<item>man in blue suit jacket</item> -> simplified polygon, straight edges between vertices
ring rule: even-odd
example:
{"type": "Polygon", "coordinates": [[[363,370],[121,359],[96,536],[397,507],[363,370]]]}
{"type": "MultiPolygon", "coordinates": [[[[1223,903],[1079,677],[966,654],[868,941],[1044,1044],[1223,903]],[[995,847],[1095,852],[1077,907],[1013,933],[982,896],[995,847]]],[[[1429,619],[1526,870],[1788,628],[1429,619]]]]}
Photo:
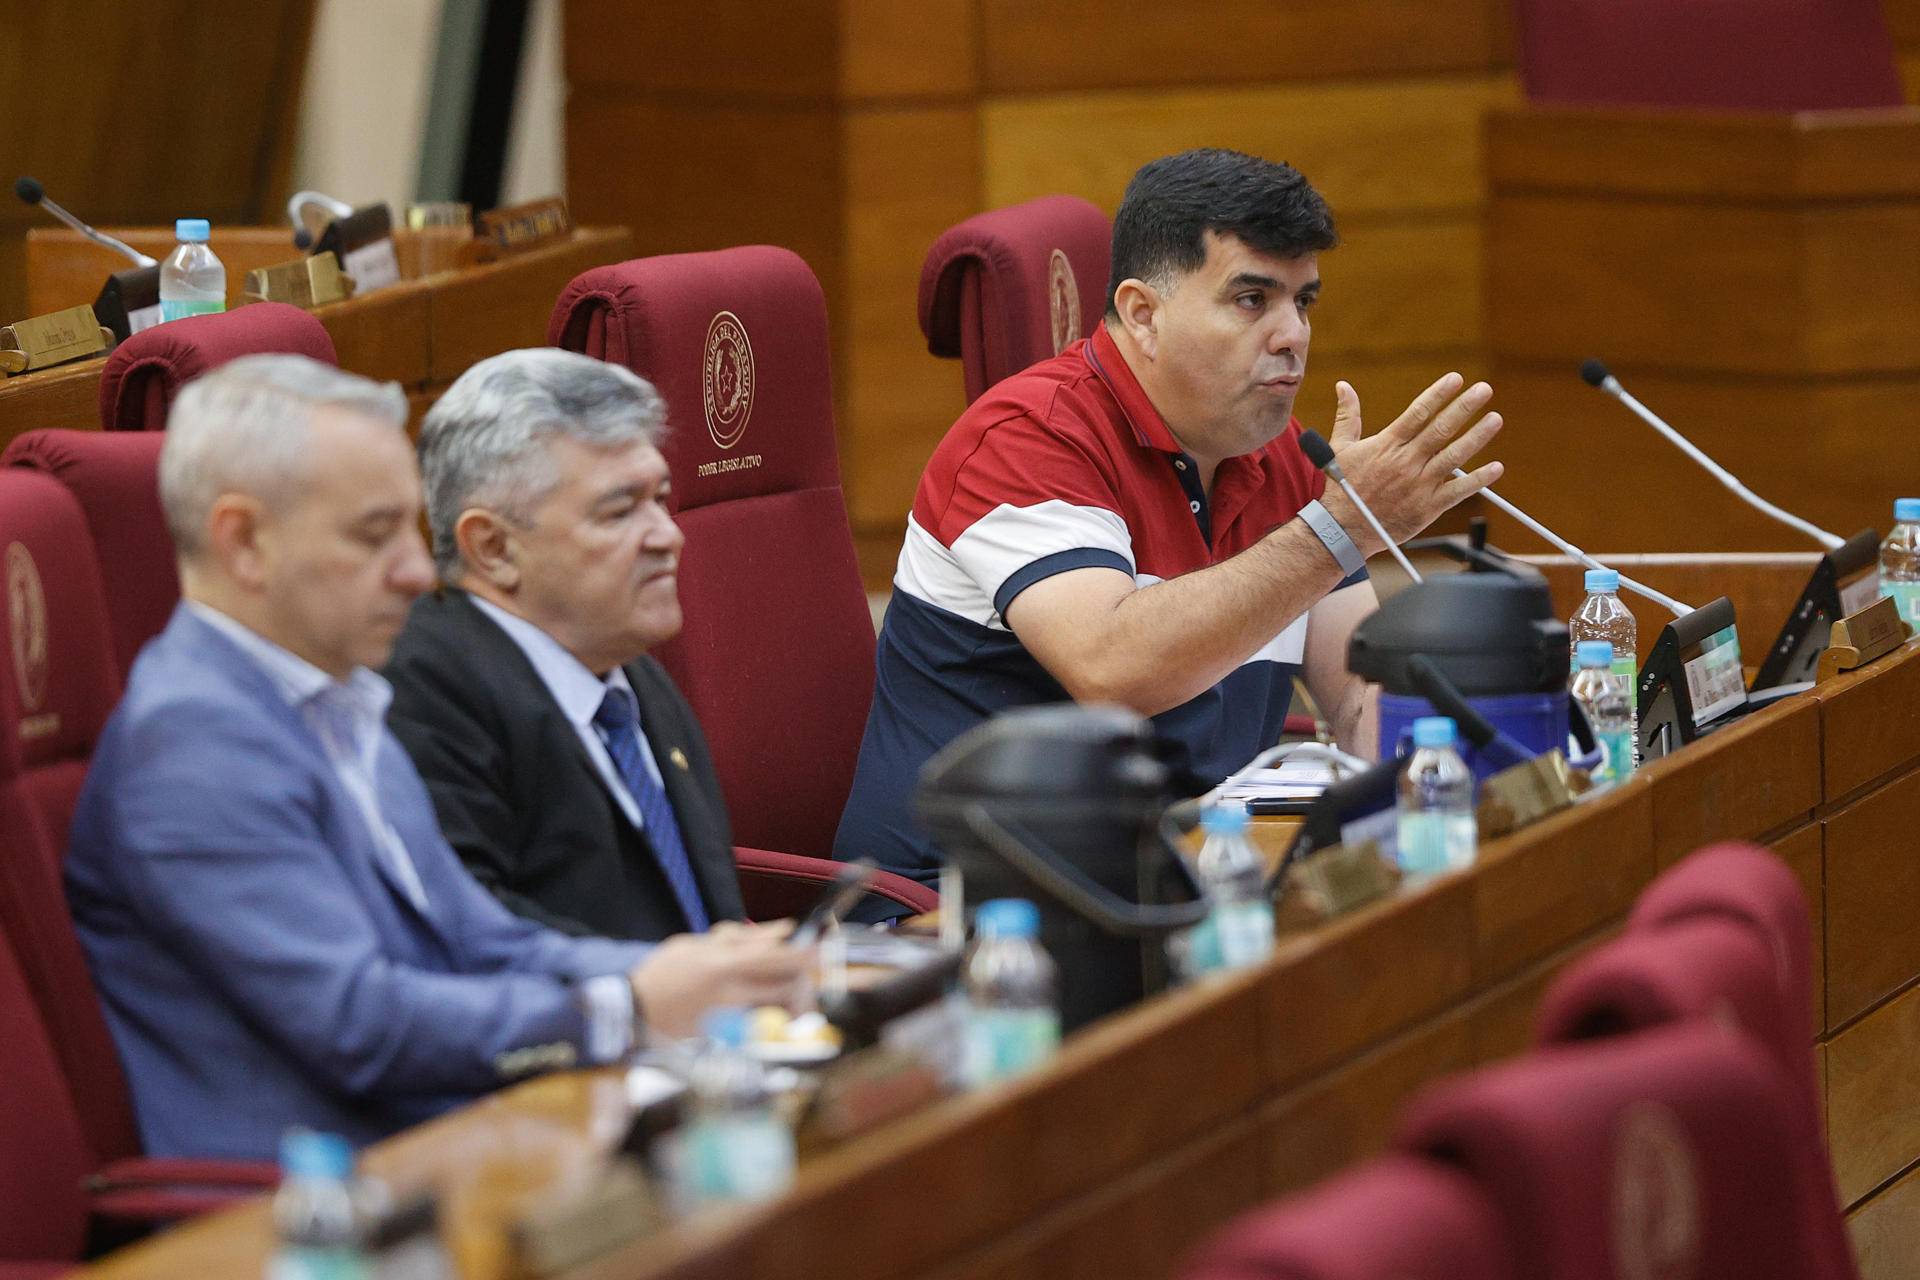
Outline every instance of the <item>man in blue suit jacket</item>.
{"type": "Polygon", "coordinates": [[[129,1081],[149,1154],[270,1158],[285,1127],[300,1123],[367,1142],[517,1077],[547,1068],[615,1060],[632,1046],[642,1020],[669,1034],[686,1034],[706,1006],[787,1001],[807,961],[771,931],[736,924],[654,945],[565,936],[513,915],[472,879],[440,835],[425,787],[382,721],[391,692],[377,674],[416,596],[434,580],[419,532],[419,486],[400,392],[295,356],[237,360],[185,389],[174,406],[161,464],[161,495],[180,555],[183,600],[166,629],[142,653],[99,745],[75,814],[66,869],[69,898],[129,1081]]]}

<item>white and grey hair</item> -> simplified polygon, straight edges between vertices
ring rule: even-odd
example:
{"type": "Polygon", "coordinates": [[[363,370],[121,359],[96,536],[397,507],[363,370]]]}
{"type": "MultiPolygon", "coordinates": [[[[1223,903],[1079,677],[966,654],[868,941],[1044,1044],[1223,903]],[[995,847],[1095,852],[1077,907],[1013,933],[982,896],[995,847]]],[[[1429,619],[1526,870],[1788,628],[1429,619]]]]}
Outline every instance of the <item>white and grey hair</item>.
{"type": "Polygon", "coordinates": [[[463,511],[482,506],[518,523],[530,523],[533,509],[559,484],[560,475],[546,443],[560,435],[601,450],[643,442],[657,447],[666,435],[666,406],[651,384],[624,367],[551,347],[508,351],[473,365],[454,382],[428,413],[417,442],[436,567],[443,581],[455,582],[464,564],[454,529],[463,511]]]}
{"type": "Polygon", "coordinates": [[[407,399],[397,383],[378,383],[301,355],[265,354],[237,358],[186,384],[173,401],[159,461],[160,500],[179,556],[193,560],[204,552],[207,521],[214,503],[225,493],[244,492],[272,506],[282,505],[298,492],[312,470],[311,412],[327,406],[355,411],[400,431],[407,422],[407,399]]]}

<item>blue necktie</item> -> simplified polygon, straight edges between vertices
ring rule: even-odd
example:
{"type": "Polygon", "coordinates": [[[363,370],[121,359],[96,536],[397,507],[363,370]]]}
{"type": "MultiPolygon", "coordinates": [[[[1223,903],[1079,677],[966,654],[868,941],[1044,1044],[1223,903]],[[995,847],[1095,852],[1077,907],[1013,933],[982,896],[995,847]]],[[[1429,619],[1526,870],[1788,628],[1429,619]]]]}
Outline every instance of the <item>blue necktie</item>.
{"type": "Polygon", "coordinates": [[[709,927],[709,919],[671,804],[662,784],[647,767],[637,731],[638,711],[633,695],[625,689],[610,688],[593,718],[619,774],[637,803],[645,834],[693,932],[703,932],[709,927]]]}

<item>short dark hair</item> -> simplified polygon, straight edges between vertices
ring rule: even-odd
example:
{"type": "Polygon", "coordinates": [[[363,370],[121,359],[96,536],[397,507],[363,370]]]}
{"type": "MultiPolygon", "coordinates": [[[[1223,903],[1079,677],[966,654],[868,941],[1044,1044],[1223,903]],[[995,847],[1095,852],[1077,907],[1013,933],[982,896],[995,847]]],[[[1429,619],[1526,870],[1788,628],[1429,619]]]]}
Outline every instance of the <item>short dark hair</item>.
{"type": "Polygon", "coordinates": [[[1113,296],[1121,282],[1132,277],[1162,286],[1206,262],[1205,231],[1235,236],[1259,252],[1291,258],[1334,248],[1340,241],[1326,202],[1300,172],[1288,165],[1229,150],[1206,147],[1153,160],[1138,170],[1127,186],[1113,224],[1107,315],[1117,315],[1113,296]]]}

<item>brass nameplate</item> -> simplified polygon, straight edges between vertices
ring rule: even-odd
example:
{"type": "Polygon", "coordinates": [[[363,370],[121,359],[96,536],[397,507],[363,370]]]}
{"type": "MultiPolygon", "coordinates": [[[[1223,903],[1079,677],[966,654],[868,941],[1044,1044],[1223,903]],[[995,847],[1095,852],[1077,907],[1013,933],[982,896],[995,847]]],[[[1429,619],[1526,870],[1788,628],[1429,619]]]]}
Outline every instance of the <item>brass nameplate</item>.
{"type": "Polygon", "coordinates": [[[557,196],[545,199],[482,213],[477,220],[477,237],[502,254],[519,253],[569,236],[573,226],[565,200],[557,196]]]}
{"type": "Polygon", "coordinates": [[[1892,598],[1883,596],[1876,599],[1865,608],[1831,624],[1829,645],[1819,660],[1815,680],[1823,682],[1838,674],[1856,669],[1896,649],[1913,635],[1913,628],[1900,617],[1897,604],[1892,598]]]}
{"type": "Polygon", "coordinates": [[[112,332],[99,324],[91,306],[83,304],[61,311],[20,321],[0,329],[0,369],[9,374],[33,371],[105,352],[115,342],[112,332]]]}
{"type": "Polygon", "coordinates": [[[1495,774],[1483,781],[1476,815],[1480,839],[1486,840],[1510,833],[1573,804],[1576,797],[1591,786],[1585,771],[1572,769],[1563,752],[1556,749],[1495,774]]]}
{"type": "Polygon", "coordinates": [[[1399,871],[1381,853],[1377,843],[1369,840],[1354,846],[1334,845],[1304,858],[1289,872],[1290,885],[1300,904],[1323,920],[1344,914],[1391,891],[1399,882],[1399,871]]]}
{"type": "Polygon", "coordinates": [[[355,292],[355,280],[341,270],[339,259],[333,252],[327,251],[307,257],[248,272],[244,282],[243,296],[247,302],[268,301],[286,303],[308,309],[349,298],[355,292]]]}

